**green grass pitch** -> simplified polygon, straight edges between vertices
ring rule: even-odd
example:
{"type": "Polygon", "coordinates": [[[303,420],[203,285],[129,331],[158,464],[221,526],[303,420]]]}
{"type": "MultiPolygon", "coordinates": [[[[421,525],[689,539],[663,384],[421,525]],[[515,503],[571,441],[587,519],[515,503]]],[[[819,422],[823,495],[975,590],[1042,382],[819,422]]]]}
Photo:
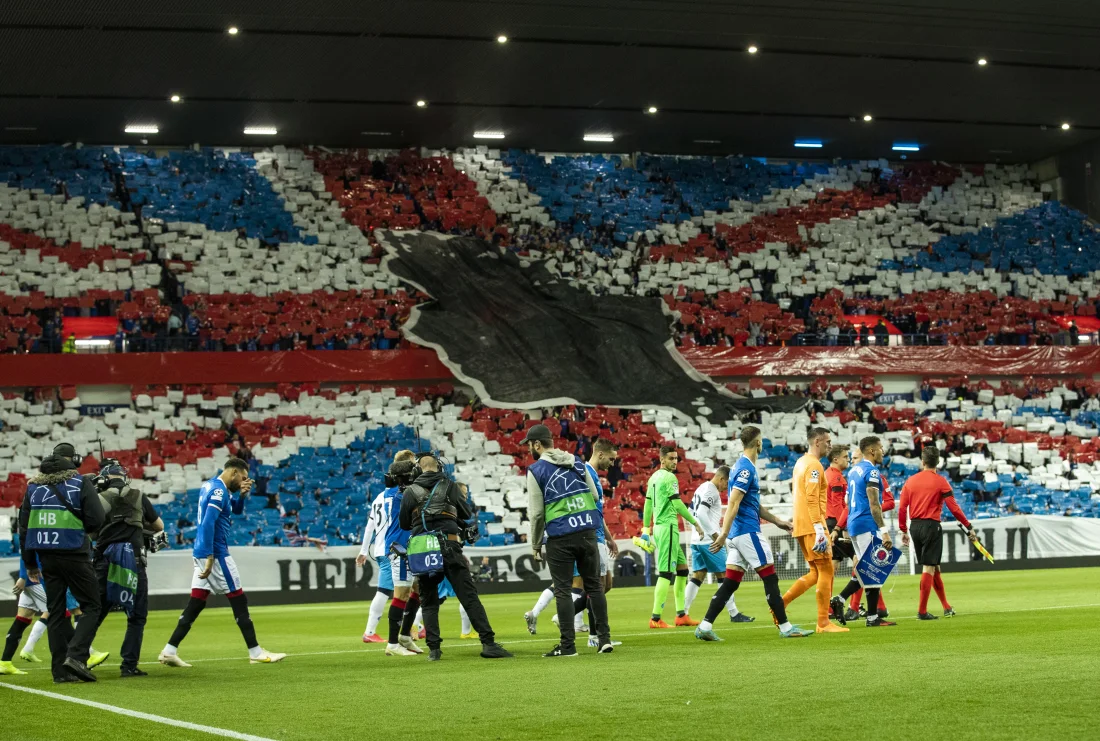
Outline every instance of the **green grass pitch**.
{"type": "MultiPolygon", "coordinates": [[[[489,596],[483,599],[499,640],[516,654],[514,661],[479,659],[476,641],[460,641],[455,600],[443,605],[444,660],[432,665],[420,657],[384,657],[380,645],[360,643],[367,603],[254,608],[253,616],[262,646],[291,655],[278,665],[251,665],[228,608],[206,611],[179,652],[194,668],[172,669],[154,663],[179,614],[174,610],[150,614],[142,659],[148,678],[120,680],[116,671],[124,618],[112,614],[95,642],[98,649],[114,651],[93,685],[53,685],[46,664],[34,665],[29,676],[3,677],[4,682],[279,741],[406,738],[483,739],[863,739],[874,726],[883,739],[1095,739],[1096,681],[1100,667],[1100,568],[945,574],[946,589],[959,617],[928,623],[915,621],[919,577],[897,576],[885,598],[898,627],[871,631],[857,624],[847,633],[784,641],[769,623],[761,584],[750,581],[738,593],[739,607],[758,621],[747,625],[716,624],[724,643],[695,641],[689,628],[651,632],[647,627],[652,591],[640,588],[615,590],[608,595],[613,631],[625,644],[608,656],[583,647],[577,659],[541,659],[557,638],[550,611],[543,613],[537,637],[527,634],[521,615],[534,601],[535,593],[489,596]]],[[[210,733],[175,727],[0,687],[0,739],[27,741],[85,741],[90,738],[174,741],[218,738],[210,733]]],[[[812,626],[815,601],[811,591],[792,606],[791,620],[812,626]]],[[[715,586],[704,586],[694,611],[700,617],[715,586]]],[[[49,661],[45,638],[36,652],[49,661]]],[[[930,605],[940,612],[934,593],[930,605]]]]}

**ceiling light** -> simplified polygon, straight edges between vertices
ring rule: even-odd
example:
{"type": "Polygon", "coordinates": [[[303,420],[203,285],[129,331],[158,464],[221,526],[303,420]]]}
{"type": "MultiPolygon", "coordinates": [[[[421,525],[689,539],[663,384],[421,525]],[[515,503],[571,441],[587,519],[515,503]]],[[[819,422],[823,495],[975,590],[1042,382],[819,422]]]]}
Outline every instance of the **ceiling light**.
{"type": "Polygon", "coordinates": [[[505,139],[505,134],[500,131],[474,131],[473,137],[477,139],[505,139]]]}
{"type": "Polygon", "coordinates": [[[138,124],[136,125],[127,125],[124,129],[124,133],[135,134],[155,134],[159,133],[159,126],[152,124],[138,124]]]}
{"type": "Polygon", "coordinates": [[[239,33],[239,29],[235,26],[232,26],[227,29],[227,33],[230,35],[236,35],[239,33]]]}
{"type": "Polygon", "coordinates": [[[614,141],[614,136],[610,134],[585,134],[582,139],[586,142],[602,142],[609,143],[614,141]]]}
{"type": "Polygon", "coordinates": [[[865,114],[863,117],[863,121],[866,122],[870,122],[874,119],[873,118],[871,114],[865,114]]]}
{"type": "Polygon", "coordinates": [[[646,109],[647,114],[655,114],[658,112],[658,108],[654,106],[651,106],[646,109]]]}
{"type": "Polygon", "coordinates": [[[391,135],[391,132],[385,131],[362,131],[360,134],[370,136],[387,136],[391,135]]]}
{"type": "Polygon", "coordinates": [[[181,96],[177,94],[174,94],[170,96],[170,102],[175,103],[180,103],[182,100],[181,96]]]}
{"type": "Polygon", "coordinates": [[[496,40],[498,43],[503,44],[507,43],[509,39],[508,38],[507,36],[502,34],[497,36],[496,40]]]}
{"type": "Polygon", "coordinates": [[[427,106],[427,102],[424,100],[417,100],[416,102],[416,106],[422,108],[427,106]]]}
{"type": "Polygon", "coordinates": [[[977,64],[980,66],[985,66],[988,64],[988,60],[984,57],[977,60],[977,64]]]}
{"type": "Polygon", "coordinates": [[[755,54],[759,51],[758,47],[754,45],[751,45],[747,47],[746,51],[751,54],[755,54]]]}
{"type": "Polygon", "coordinates": [[[797,148],[822,148],[823,144],[821,140],[808,140],[801,139],[795,140],[794,145],[797,148]]]}
{"type": "Polygon", "coordinates": [[[1071,126],[1068,122],[1063,122],[1061,125],[1061,129],[1065,131],[1070,130],[1071,126]]]}
{"type": "Polygon", "coordinates": [[[254,135],[273,136],[277,134],[277,128],[268,126],[246,126],[242,132],[246,135],[254,135]]]}
{"type": "Polygon", "coordinates": [[[916,143],[907,143],[897,142],[892,145],[892,151],[913,152],[920,151],[920,145],[916,143]]]}
{"type": "Polygon", "coordinates": [[[706,139],[698,139],[693,141],[693,143],[704,144],[721,144],[720,140],[706,139]]]}

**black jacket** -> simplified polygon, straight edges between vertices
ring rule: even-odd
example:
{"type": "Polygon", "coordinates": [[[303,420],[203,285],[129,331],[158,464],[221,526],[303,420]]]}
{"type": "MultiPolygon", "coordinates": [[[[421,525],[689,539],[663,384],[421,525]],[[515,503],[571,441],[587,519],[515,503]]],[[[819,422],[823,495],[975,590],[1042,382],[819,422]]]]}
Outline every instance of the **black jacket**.
{"type": "MultiPolygon", "coordinates": [[[[100,498],[92,477],[86,476],[82,479],[81,496],[81,506],[77,513],[83,523],[86,535],[81,548],[70,550],[61,550],[53,549],[44,552],[53,555],[83,554],[87,558],[91,552],[91,541],[87,534],[95,534],[105,523],[105,515],[100,498]]],[[[51,455],[42,461],[39,474],[30,480],[29,484],[57,485],[72,477],[75,471],[75,467],[70,459],[59,456],[51,455]]],[[[30,498],[25,496],[20,508],[18,527],[24,563],[28,569],[37,569],[38,565],[35,560],[35,552],[27,546],[26,539],[30,515],[30,498]]]]}
{"type": "Polygon", "coordinates": [[[455,512],[455,516],[445,515],[427,516],[425,519],[428,530],[454,534],[461,534],[464,523],[473,518],[474,514],[469,505],[466,497],[455,482],[446,478],[442,472],[427,472],[422,474],[403,492],[399,518],[401,528],[410,531],[413,536],[426,531],[419,510],[419,504],[427,499],[430,493],[437,483],[443,482],[437,491],[434,502],[441,498],[455,512]]]}

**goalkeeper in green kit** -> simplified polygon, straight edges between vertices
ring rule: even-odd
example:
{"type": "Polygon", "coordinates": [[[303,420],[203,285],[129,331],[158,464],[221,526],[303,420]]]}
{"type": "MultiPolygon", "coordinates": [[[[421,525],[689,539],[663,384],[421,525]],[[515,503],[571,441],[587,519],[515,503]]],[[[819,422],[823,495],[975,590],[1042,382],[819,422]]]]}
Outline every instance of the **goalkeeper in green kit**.
{"type": "Polygon", "coordinates": [[[652,522],[652,536],[656,546],[655,559],[658,577],[655,589],[653,611],[649,627],[655,629],[672,627],[663,621],[662,613],[669,589],[675,579],[676,626],[696,626],[698,622],[692,620],[685,610],[685,594],[689,573],[687,559],[679,544],[678,514],[694,526],[701,536],[703,535],[700,525],[680,498],[679,483],[675,473],[679,460],[676,446],[667,445],[660,448],[660,467],[648,480],[646,498],[642,520],[643,528],[642,532],[643,538],[650,535],[652,522]]]}

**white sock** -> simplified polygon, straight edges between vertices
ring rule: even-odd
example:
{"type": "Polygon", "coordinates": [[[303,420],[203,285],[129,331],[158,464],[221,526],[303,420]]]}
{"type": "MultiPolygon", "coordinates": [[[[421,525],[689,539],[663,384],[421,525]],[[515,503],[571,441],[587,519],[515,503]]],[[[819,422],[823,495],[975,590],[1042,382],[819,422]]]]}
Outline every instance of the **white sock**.
{"type": "Polygon", "coordinates": [[[33,652],[36,645],[40,638],[45,634],[47,626],[45,620],[38,619],[32,627],[23,649],[26,652],[33,652]]]}
{"type": "Polygon", "coordinates": [[[370,606],[368,620],[365,632],[368,635],[373,635],[376,631],[381,618],[385,610],[386,604],[390,599],[385,593],[378,591],[374,596],[370,606]]]}
{"type": "Polygon", "coordinates": [[[726,608],[728,611],[731,617],[735,617],[740,613],[736,605],[734,596],[731,596],[726,604],[726,608]]]}
{"type": "Polygon", "coordinates": [[[707,631],[712,629],[713,627],[712,623],[704,619],[699,626],[700,631],[707,631]]]}
{"type": "Polygon", "coordinates": [[[554,599],[554,592],[550,589],[545,589],[540,595],[534,607],[532,608],[531,612],[534,616],[538,616],[554,599]]]}
{"type": "Polygon", "coordinates": [[[414,622],[418,632],[423,625],[423,613],[422,608],[417,611],[414,622]]]}
{"type": "Polygon", "coordinates": [[[168,655],[177,655],[177,647],[170,644],[166,644],[162,652],[163,654],[168,655]]]}
{"type": "Polygon", "coordinates": [[[688,584],[686,585],[685,596],[685,612],[688,612],[699,590],[699,585],[695,585],[694,581],[689,580],[688,584]]]}
{"type": "Polygon", "coordinates": [[[259,658],[263,653],[264,651],[261,646],[257,645],[248,649],[250,658],[255,659],[259,658]]]}
{"type": "Polygon", "coordinates": [[[784,632],[788,631],[793,627],[791,623],[787,622],[784,622],[779,626],[780,630],[784,632]]]}
{"type": "Polygon", "coordinates": [[[468,615],[464,607],[460,603],[459,608],[461,620],[461,633],[464,635],[472,632],[472,625],[468,615]]]}
{"type": "Polygon", "coordinates": [[[574,621],[575,629],[579,629],[583,625],[584,611],[582,611],[575,614],[574,621]]]}

